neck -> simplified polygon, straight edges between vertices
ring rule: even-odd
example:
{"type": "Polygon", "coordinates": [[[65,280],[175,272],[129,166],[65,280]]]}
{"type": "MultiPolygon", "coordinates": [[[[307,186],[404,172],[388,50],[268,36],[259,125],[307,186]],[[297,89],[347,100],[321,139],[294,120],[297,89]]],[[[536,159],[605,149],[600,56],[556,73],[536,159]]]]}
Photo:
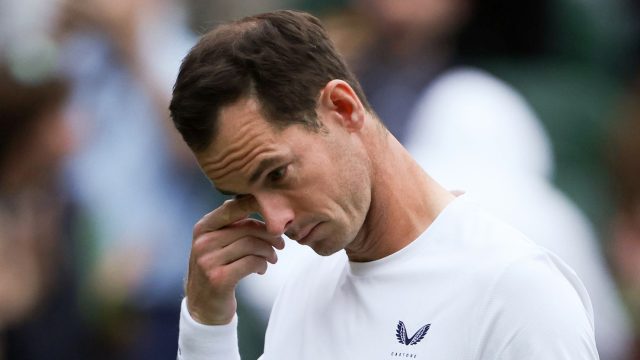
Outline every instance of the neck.
{"type": "MultiPolygon", "coordinates": [[[[362,262],[376,260],[397,252],[408,245],[426,230],[444,208],[454,197],[426,174],[405,149],[391,134],[384,130],[384,134],[376,134],[368,137],[372,141],[367,145],[370,149],[371,158],[372,194],[370,208],[362,228],[354,240],[346,249],[350,261],[362,262]]],[[[368,131],[381,131],[377,126],[368,131]]]]}

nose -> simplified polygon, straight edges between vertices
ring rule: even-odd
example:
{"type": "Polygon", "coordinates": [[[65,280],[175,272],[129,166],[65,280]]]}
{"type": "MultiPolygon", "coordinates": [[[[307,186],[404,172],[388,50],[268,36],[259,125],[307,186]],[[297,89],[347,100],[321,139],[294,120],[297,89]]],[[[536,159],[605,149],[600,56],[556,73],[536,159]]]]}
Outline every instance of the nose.
{"type": "Polygon", "coordinates": [[[255,194],[260,210],[260,214],[263,218],[265,223],[267,232],[272,235],[279,236],[285,233],[294,220],[294,212],[287,199],[283,196],[273,193],[255,194]]]}

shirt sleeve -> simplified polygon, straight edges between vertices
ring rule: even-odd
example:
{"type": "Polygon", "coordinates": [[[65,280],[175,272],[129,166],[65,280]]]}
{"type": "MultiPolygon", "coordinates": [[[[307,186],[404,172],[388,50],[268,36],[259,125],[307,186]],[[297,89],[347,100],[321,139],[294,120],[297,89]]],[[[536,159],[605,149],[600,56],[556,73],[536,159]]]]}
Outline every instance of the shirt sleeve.
{"type": "Polygon", "coordinates": [[[197,322],[188,313],[186,298],[182,300],[181,310],[177,360],[240,360],[237,333],[237,326],[238,320],[236,314],[230,324],[225,325],[213,326],[204,325],[197,322]]]}
{"type": "Polygon", "coordinates": [[[481,316],[486,317],[485,329],[480,329],[480,334],[486,334],[480,343],[478,359],[518,360],[569,360],[574,359],[595,360],[599,359],[595,343],[593,316],[590,300],[582,284],[573,271],[551,254],[543,254],[512,263],[498,279],[481,316]]]}

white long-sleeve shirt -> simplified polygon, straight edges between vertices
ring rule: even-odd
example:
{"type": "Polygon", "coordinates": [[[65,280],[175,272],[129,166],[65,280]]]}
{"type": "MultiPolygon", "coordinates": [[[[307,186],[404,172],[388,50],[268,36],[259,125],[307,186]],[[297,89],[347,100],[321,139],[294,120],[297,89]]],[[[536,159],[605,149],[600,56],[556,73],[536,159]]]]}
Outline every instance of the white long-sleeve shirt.
{"type": "MultiPolygon", "coordinates": [[[[438,360],[465,359],[473,360],[528,359],[598,359],[594,338],[593,317],[589,297],[574,272],[553,254],[529,241],[516,231],[477,208],[463,196],[450,203],[424,233],[405,248],[380,260],[364,263],[349,262],[344,252],[327,257],[307,259],[281,291],[270,318],[262,360],[345,359],[389,359],[408,358],[438,360]]],[[[197,323],[190,317],[183,300],[178,358],[184,360],[239,359],[235,319],[226,326],[206,326],[197,323]]]]}

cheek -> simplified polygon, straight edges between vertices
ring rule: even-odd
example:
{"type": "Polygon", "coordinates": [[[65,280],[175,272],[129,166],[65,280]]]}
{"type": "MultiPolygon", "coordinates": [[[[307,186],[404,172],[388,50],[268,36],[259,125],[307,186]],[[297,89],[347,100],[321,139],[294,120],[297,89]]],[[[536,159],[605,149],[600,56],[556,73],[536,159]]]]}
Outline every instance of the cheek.
{"type": "Polygon", "coordinates": [[[323,142],[314,146],[314,152],[302,162],[305,166],[299,179],[299,185],[306,190],[303,193],[306,199],[300,199],[311,212],[322,213],[342,223],[347,223],[351,227],[354,223],[358,224],[368,210],[371,194],[371,185],[366,154],[360,149],[346,139],[340,139],[332,138],[332,141],[323,142]]]}
{"type": "Polygon", "coordinates": [[[364,162],[351,157],[346,159],[342,170],[336,182],[339,187],[339,195],[337,199],[341,208],[341,211],[345,219],[342,220],[348,228],[347,231],[353,235],[359,230],[363,223],[369,208],[371,200],[371,180],[364,162]]]}

